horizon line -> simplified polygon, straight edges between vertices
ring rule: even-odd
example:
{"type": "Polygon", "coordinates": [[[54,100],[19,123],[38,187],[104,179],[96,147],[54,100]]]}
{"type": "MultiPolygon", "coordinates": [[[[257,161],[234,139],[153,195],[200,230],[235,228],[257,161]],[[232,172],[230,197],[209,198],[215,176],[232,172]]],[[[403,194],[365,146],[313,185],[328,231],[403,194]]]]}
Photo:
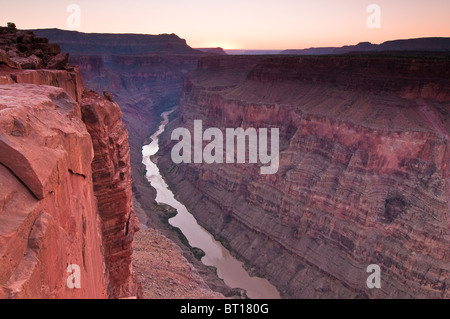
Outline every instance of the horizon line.
{"type": "Polygon", "coordinates": [[[32,28],[22,29],[18,28],[17,30],[31,31],[36,30],[56,30],[86,34],[123,35],[140,35],[155,36],[170,35],[174,35],[183,40],[185,40],[187,45],[193,49],[221,49],[225,51],[275,51],[298,50],[316,49],[323,48],[338,48],[346,46],[353,46],[357,45],[361,43],[369,43],[373,45],[380,45],[387,42],[396,41],[400,41],[422,39],[450,39],[450,36],[427,36],[423,37],[401,38],[392,39],[383,41],[379,43],[375,43],[368,41],[360,41],[356,43],[352,44],[347,43],[340,46],[317,46],[298,48],[287,48],[279,49],[269,48],[263,49],[241,48],[230,48],[230,49],[219,46],[193,46],[189,45],[189,41],[175,33],[165,33],[153,34],[149,33],[125,32],[126,33],[118,32],[90,32],[74,30],[63,29],[55,27],[51,27],[45,28],[32,28]]]}

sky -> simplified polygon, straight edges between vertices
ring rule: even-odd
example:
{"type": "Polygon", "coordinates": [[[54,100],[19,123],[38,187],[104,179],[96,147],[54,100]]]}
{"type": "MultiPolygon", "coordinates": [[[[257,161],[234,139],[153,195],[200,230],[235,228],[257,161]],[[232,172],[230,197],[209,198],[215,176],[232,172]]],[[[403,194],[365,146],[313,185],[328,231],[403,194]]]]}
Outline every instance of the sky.
{"type": "Polygon", "coordinates": [[[220,47],[227,49],[277,50],[349,45],[367,41],[378,44],[388,40],[425,37],[450,37],[450,0],[269,0],[229,0],[223,1],[207,0],[80,0],[15,0],[0,4],[0,26],[12,21],[21,29],[44,28],[56,28],[86,32],[109,33],[138,33],[151,34],[174,33],[185,39],[190,47],[220,47]],[[370,4],[375,4],[380,9],[367,11],[370,4]],[[73,3],[80,10],[68,10],[73,3]]]}

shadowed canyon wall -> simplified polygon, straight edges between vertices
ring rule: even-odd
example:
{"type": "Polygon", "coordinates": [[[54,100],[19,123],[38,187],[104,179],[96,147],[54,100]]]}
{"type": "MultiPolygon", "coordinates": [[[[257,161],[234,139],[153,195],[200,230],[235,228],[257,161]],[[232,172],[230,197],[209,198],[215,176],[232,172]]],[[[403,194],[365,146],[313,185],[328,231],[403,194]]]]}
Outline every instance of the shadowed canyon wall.
{"type": "Polygon", "coordinates": [[[285,298],[448,298],[450,279],[450,191],[449,150],[450,108],[450,60],[446,58],[421,58],[386,56],[284,57],[223,57],[201,58],[197,70],[186,78],[179,108],[164,134],[162,152],[159,165],[178,197],[204,226],[221,239],[256,272],[265,276],[279,288],[285,298]],[[171,159],[171,148],[177,142],[169,140],[172,129],[185,126],[193,132],[193,120],[203,120],[203,127],[231,128],[280,128],[280,168],[275,175],[261,175],[257,164],[174,164],[171,159]],[[366,268],[374,263],[381,267],[382,289],[368,289],[366,268]]]}

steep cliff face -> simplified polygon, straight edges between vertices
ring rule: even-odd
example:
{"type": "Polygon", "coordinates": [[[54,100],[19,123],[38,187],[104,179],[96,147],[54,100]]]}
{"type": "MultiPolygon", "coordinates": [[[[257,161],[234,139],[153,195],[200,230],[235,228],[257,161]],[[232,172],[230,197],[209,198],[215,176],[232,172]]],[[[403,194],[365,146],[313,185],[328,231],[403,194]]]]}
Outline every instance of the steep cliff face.
{"type": "Polygon", "coordinates": [[[98,208],[101,220],[105,260],[109,272],[112,292],[112,296],[117,298],[130,296],[135,294],[137,289],[136,276],[132,267],[132,247],[135,231],[139,230],[139,223],[135,215],[132,202],[130,155],[127,130],[121,119],[122,114],[118,105],[106,99],[91,91],[85,93],[81,104],[82,118],[92,138],[94,149],[94,158],[92,164],[94,193],[97,199],[98,208]]]}
{"type": "Polygon", "coordinates": [[[1,259],[0,298],[104,298],[108,296],[106,274],[101,247],[101,234],[98,221],[96,200],[93,192],[91,163],[93,156],[92,141],[81,120],[79,107],[62,89],[43,86],[20,84],[0,85],[1,139],[1,188],[1,210],[0,253],[1,259]],[[66,271],[69,264],[76,264],[80,266],[81,289],[68,289],[66,281],[70,274],[66,271]]]}
{"type": "Polygon", "coordinates": [[[167,126],[159,165],[177,195],[202,224],[222,239],[245,261],[276,284],[285,297],[318,298],[388,297],[399,298],[448,298],[450,279],[450,172],[449,167],[450,95],[450,62],[445,59],[421,59],[386,57],[247,57],[247,69],[244,57],[220,57],[203,58],[198,69],[186,79],[177,119],[167,126]],[[260,175],[259,166],[252,164],[174,164],[171,159],[171,131],[178,127],[186,127],[193,131],[193,120],[203,120],[203,128],[216,127],[225,132],[225,128],[280,128],[280,167],[275,175],[260,175]],[[366,268],[373,263],[381,267],[382,289],[368,289],[366,268]]]}
{"type": "Polygon", "coordinates": [[[90,91],[83,96],[84,86],[78,69],[67,65],[67,56],[61,58],[53,69],[49,69],[59,53],[59,47],[30,33],[7,28],[0,28],[2,39],[0,49],[9,58],[20,57],[21,61],[36,60],[33,55],[39,54],[40,64],[31,68],[29,64],[15,65],[0,61],[0,100],[0,169],[1,173],[0,202],[0,298],[116,298],[142,295],[133,270],[131,260],[133,237],[137,227],[131,201],[131,185],[128,138],[118,105],[90,91]],[[67,268],[72,264],[80,267],[80,288],[74,288],[67,284],[73,268],[67,268]]]}

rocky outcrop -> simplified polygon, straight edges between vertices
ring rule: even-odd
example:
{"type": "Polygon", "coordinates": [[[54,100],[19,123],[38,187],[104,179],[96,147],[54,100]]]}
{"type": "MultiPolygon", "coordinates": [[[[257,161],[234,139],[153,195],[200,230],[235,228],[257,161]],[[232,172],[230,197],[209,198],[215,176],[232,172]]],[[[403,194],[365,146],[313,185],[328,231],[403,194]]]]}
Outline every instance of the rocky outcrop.
{"type": "Polygon", "coordinates": [[[41,85],[49,85],[63,88],[72,98],[78,102],[80,101],[84,88],[80,70],[76,67],[68,66],[68,53],[62,53],[59,44],[49,43],[47,38],[39,37],[35,36],[33,32],[17,30],[13,28],[0,27],[0,84],[15,83],[31,83],[41,85]],[[2,65],[6,67],[2,70],[2,65]]]}
{"type": "Polygon", "coordinates": [[[48,43],[48,39],[43,37],[38,37],[31,31],[26,31],[18,30],[14,28],[0,27],[0,37],[1,35],[0,45],[2,48],[0,61],[15,69],[39,69],[47,67],[53,69],[63,69],[67,66],[68,58],[67,53],[62,53],[59,45],[55,43],[48,43]]]}
{"type": "Polygon", "coordinates": [[[128,133],[121,119],[122,114],[117,104],[93,92],[84,93],[84,86],[78,68],[67,66],[67,55],[59,53],[59,46],[50,44],[46,39],[36,37],[30,32],[17,31],[11,28],[0,28],[2,43],[0,50],[11,52],[19,51],[23,59],[41,55],[42,69],[35,70],[35,66],[23,64],[17,69],[7,63],[0,65],[0,154],[0,225],[0,298],[106,298],[141,297],[140,285],[133,270],[131,257],[134,232],[138,229],[131,201],[131,184],[128,140],[128,133]],[[74,288],[68,283],[76,266],[80,267],[80,288],[74,288]],[[27,66],[33,70],[24,70],[27,66]]]}
{"type": "Polygon", "coordinates": [[[203,225],[222,240],[251,267],[268,277],[279,289],[284,297],[299,298],[449,298],[450,258],[448,247],[450,243],[450,152],[449,145],[450,79],[448,59],[361,56],[319,57],[224,57],[206,57],[199,62],[199,68],[186,79],[178,113],[179,118],[166,127],[159,166],[178,197],[203,225]],[[186,127],[193,131],[193,120],[203,120],[203,127],[231,128],[240,127],[280,127],[280,168],[275,175],[261,175],[257,164],[174,164],[171,159],[171,131],[178,127],[186,127]],[[369,289],[366,284],[367,266],[377,263],[381,268],[382,289],[369,289]]]}
{"type": "Polygon", "coordinates": [[[81,120],[79,106],[60,88],[24,84],[0,85],[1,139],[2,147],[0,165],[1,182],[0,211],[1,224],[0,233],[0,298],[104,298],[108,297],[107,280],[102,250],[100,224],[97,220],[97,205],[92,186],[92,176],[91,163],[93,156],[92,140],[81,120]],[[67,269],[70,264],[80,265],[81,289],[71,289],[65,284],[69,276],[67,269]]]}
{"type": "Polygon", "coordinates": [[[47,69],[35,70],[9,71],[4,72],[0,71],[0,75],[4,74],[4,79],[11,78],[13,83],[31,83],[39,85],[49,85],[63,88],[71,98],[80,103],[82,94],[85,89],[82,80],[81,73],[77,67],[73,67],[66,70],[51,70],[47,69]]]}

